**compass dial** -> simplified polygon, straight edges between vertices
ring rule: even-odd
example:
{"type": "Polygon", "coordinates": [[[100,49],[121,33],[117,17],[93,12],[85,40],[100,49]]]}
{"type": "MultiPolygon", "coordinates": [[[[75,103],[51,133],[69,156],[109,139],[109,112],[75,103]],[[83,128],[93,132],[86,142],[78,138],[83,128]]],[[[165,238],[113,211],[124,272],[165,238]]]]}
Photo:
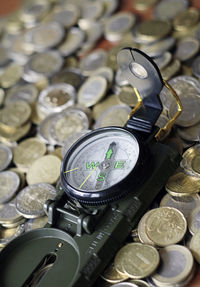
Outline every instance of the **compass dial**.
{"type": "Polygon", "coordinates": [[[93,193],[110,188],[120,182],[129,175],[129,174],[134,168],[138,160],[140,150],[138,142],[135,136],[126,130],[114,127],[106,129],[105,128],[97,130],[87,135],[75,144],[69,153],[65,157],[63,165],[63,171],[65,180],[71,187],[81,191],[84,191],[93,193]]]}

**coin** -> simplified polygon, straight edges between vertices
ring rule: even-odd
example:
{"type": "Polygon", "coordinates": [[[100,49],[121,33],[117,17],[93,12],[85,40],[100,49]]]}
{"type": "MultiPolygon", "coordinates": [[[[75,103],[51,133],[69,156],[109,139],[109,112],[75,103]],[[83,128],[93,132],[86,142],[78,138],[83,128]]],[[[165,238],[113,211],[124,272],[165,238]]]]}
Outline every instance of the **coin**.
{"type": "Polygon", "coordinates": [[[146,10],[155,4],[156,4],[157,0],[135,0],[134,3],[135,10],[136,9],[141,11],[146,10]]]}
{"type": "Polygon", "coordinates": [[[75,68],[69,68],[62,70],[57,73],[53,76],[52,81],[53,84],[61,83],[65,83],[70,85],[74,87],[76,90],[80,87],[83,82],[84,78],[79,69],[75,68]]]}
{"type": "Polygon", "coordinates": [[[0,76],[0,84],[2,88],[9,88],[11,87],[18,82],[21,78],[23,73],[23,69],[21,65],[14,63],[9,64],[0,76]]]}
{"type": "Polygon", "coordinates": [[[187,0],[161,0],[155,7],[154,14],[155,18],[165,20],[171,20],[182,11],[186,10],[189,4],[187,0]]]}
{"type": "Polygon", "coordinates": [[[177,130],[177,134],[184,140],[189,141],[199,141],[200,135],[199,130],[200,132],[200,123],[198,123],[194,125],[189,127],[177,127],[176,132],[177,130]]]}
{"type": "Polygon", "coordinates": [[[38,94],[38,90],[37,89],[34,85],[30,84],[22,84],[24,85],[19,85],[15,86],[9,90],[6,94],[5,102],[6,104],[10,104],[16,101],[25,101],[30,105],[35,103],[37,99],[38,94]]]}
{"type": "Polygon", "coordinates": [[[13,157],[11,149],[9,148],[5,145],[4,144],[0,144],[0,171],[2,171],[7,168],[10,164],[12,160],[12,156],[13,157]]]}
{"type": "Polygon", "coordinates": [[[27,35],[26,38],[28,43],[32,46],[35,51],[40,52],[47,50],[54,47],[60,43],[64,35],[64,31],[62,27],[59,23],[54,22],[50,23],[44,23],[32,28],[27,31],[27,35]]]}
{"type": "Polygon", "coordinates": [[[39,228],[40,228],[44,227],[47,223],[48,221],[48,217],[46,216],[42,216],[37,218],[31,219],[29,219],[25,224],[25,232],[39,228]]]}
{"type": "Polygon", "coordinates": [[[189,29],[198,23],[199,17],[199,13],[197,9],[193,7],[191,7],[186,10],[178,14],[173,20],[173,25],[176,30],[181,31],[187,29],[189,29]]]}
{"type": "Polygon", "coordinates": [[[44,88],[39,95],[38,101],[38,105],[40,105],[40,108],[47,114],[53,113],[56,112],[60,112],[70,106],[74,104],[76,99],[76,93],[74,87],[69,84],[59,83],[61,84],[56,84],[48,86],[45,90],[44,88]]]}
{"type": "Polygon", "coordinates": [[[63,62],[63,60],[59,53],[56,51],[51,50],[51,51],[42,52],[40,53],[36,53],[32,56],[30,58],[26,65],[25,65],[23,77],[25,81],[33,83],[38,81],[44,77],[50,77],[54,75],[55,73],[59,71],[62,66],[63,62]]]}
{"type": "Polygon", "coordinates": [[[135,284],[139,287],[150,287],[148,283],[146,281],[140,280],[131,280],[128,282],[135,284]]]}
{"type": "Polygon", "coordinates": [[[161,246],[166,246],[172,244],[174,244],[180,242],[183,238],[186,232],[187,228],[187,223],[185,218],[181,212],[175,208],[167,207],[161,207],[153,210],[155,211],[151,213],[147,219],[146,224],[146,231],[147,235],[156,245],[161,246]]]}
{"type": "MultiPolygon", "coordinates": [[[[11,224],[15,223],[15,224],[23,218],[18,212],[15,205],[15,202],[10,202],[5,204],[1,206],[0,207],[0,224],[11,224]]],[[[18,226],[19,224],[15,225],[18,226]]]]}
{"type": "Polygon", "coordinates": [[[108,84],[108,86],[111,86],[112,84],[114,75],[113,74],[113,70],[109,67],[104,66],[106,67],[101,67],[99,68],[95,71],[94,71],[92,75],[95,76],[99,76],[103,77],[107,80],[108,84]]]}
{"type": "Polygon", "coordinates": [[[191,252],[185,247],[180,245],[171,245],[163,248],[159,250],[160,255],[161,259],[161,263],[155,274],[151,277],[153,281],[156,285],[161,286],[162,283],[164,287],[165,286],[174,286],[186,280],[192,271],[194,262],[191,252]]]}
{"type": "Polygon", "coordinates": [[[111,286],[115,287],[137,287],[139,286],[130,282],[121,282],[123,283],[118,283],[111,286]]]}
{"type": "Polygon", "coordinates": [[[2,142],[6,142],[6,143],[10,142],[14,142],[20,139],[26,135],[29,131],[31,127],[30,121],[24,125],[18,128],[11,131],[9,129],[9,131],[0,125],[0,137],[2,142]]]}
{"type": "Polygon", "coordinates": [[[110,18],[105,24],[104,32],[105,34],[105,38],[109,41],[113,42],[121,40],[124,33],[128,32],[134,25],[136,21],[136,17],[131,13],[127,12],[119,12],[114,15],[110,17],[110,18]]]}
{"type": "Polygon", "coordinates": [[[129,278],[127,277],[129,276],[123,275],[122,275],[118,272],[117,271],[114,267],[114,264],[113,263],[111,264],[106,268],[101,276],[106,282],[112,283],[115,284],[113,283],[118,283],[123,281],[129,278]]]}
{"type": "Polygon", "coordinates": [[[131,243],[127,245],[126,246],[127,249],[129,246],[129,251],[126,255],[126,256],[123,260],[122,265],[123,263],[123,269],[124,273],[128,275],[130,278],[139,279],[144,278],[150,275],[155,271],[158,266],[160,259],[158,251],[152,246],[146,245],[139,243],[131,243]]]}
{"type": "Polygon", "coordinates": [[[39,158],[35,161],[33,163],[29,169],[27,173],[27,177],[26,178],[29,185],[43,182],[53,184],[58,180],[60,173],[61,160],[57,157],[52,155],[46,155],[39,158]]]}
{"type": "Polygon", "coordinates": [[[192,236],[189,247],[194,257],[199,264],[200,264],[200,244],[199,246],[200,238],[200,231],[198,231],[192,236]]]}
{"type": "Polygon", "coordinates": [[[14,150],[14,155],[13,160],[16,166],[17,166],[26,173],[28,169],[29,169],[33,162],[44,155],[46,152],[46,145],[37,139],[35,138],[29,138],[19,143],[21,144],[19,144],[14,150]]]}
{"type": "Polygon", "coordinates": [[[24,101],[17,101],[5,107],[0,113],[0,118],[1,124],[5,125],[6,127],[15,128],[19,127],[26,123],[30,117],[31,115],[31,109],[29,105],[24,101]]]}
{"type": "Polygon", "coordinates": [[[199,176],[200,176],[200,164],[199,166],[200,160],[200,145],[198,144],[197,144],[192,147],[186,150],[183,154],[183,158],[181,162],[180,161],[180,166],[188,173],[192,175],[199,176]]]}
{"type": "Polygon", "coordinates": [[[89,128],[89,123],[87,115],[81,110],[77,108],[69,108],[64,111],[60,113],[58,113],[56,117],[53,120],[50,126],[50,135],[54,142],[58,145],[62,146],[67,139],[72,135],[76,133],[89,128]]]}
{"type": "Polygon", "coordinates": [[[8,52],[6,48],[2,46],[0,46],[0,65],[1,67],[7,64],[8,64],[9,60],[9,57],[8,52]]]}
{"type": "Polygon", "coordinates": [[[83,43],[85,37],[85,33],[80,29],[76,27],[72,27],[74,28],[70,28],[63,43],[58,47],[58,50],[63,57],[65,57],[71,55],[77,51],[81,46],[83,43]]]}
{"type": "Polygon", "coordinates": [[[46,143],[51,145],[55,145],[56,143],[56,141],[52,139],[52,137],[50,135],[50,128],[52,124],[52,122],[56,119],[57,115],[58,114],[54,113],[48,116],[42,121],[38,127],[38,132],[39,138],[40,138],[46,143]]]}
{"type": "Polygon", "coordinates": [[[132,107],[136,106],[137,102],[138,102],[137,95],[136,95],[134,90],[132,86],[128,85],[124,86],[123,86],[120,92],[117,96],[119,100],[120,103],[121,101],[121,103],[132,107]]]}
{"type": "Polygon", "coordinates": [[[112,95],[107,95],[103,100],[96,104],[93,108],[93,117],[96,121],[102,113],[108,108],[113,106],[114,105],[118,105],[119,103],[119,101],[116,95],[114,94],[112,95]]]}
{"type": "Polygon", "coordinates": [[[87,56],[82,59],[80,63],[80,68],[84,76],[88,76],[92,75],[93,72],[99,68],[103,66],[105,66],[107,59],[107,53],[105,50],[101,49],[97,49],[95,50],[87,56]]]}
{"type": "Polygon", "coordinates": [[[4,172],[0,172],[0,204],[3,203],[7,202],[14,196],[18,189],[20,184],[20,179],[18,175],[14,172],[10,171],[2,171],[4,172]]]}
{"type": "Polygon", "coordinates": [[[192,210],[194,210],[200,203],[200,198],[198,194],[193,195],[185,197],[174,197],[169,194],[166,194],[162,199],[160,203],[160,207],[164,207],[166,206],[175,208],[182,212],[186,219],[190,216],[192,210]]]}
{"type": "Polygon", "coordinates": [[[56,189],[51,185],[47,183],[39,183],[37,184],[32,184],[26,187],[18,193],[17,197],[16,198],[16,207],[19,213],[23,215],[26,218],[37,218],[44,215],[45,213],[43,207],[44,203],[49,199],[54,199],[57,193],[56,189]]]}
{"type": "Polygon", "coordinates": [[[50,17],[51,21],[59,23],[62,26],[66,29],[70,28],[70,27],[75,25],[77,23],[79,16],[80,13],[78,8],[75,5],[71,4],[67,4],[63,7],[56,7],[50,17]]]}
{"type": "Polygon", "coordinates": [[[138,236],[140,240],[142,243],[154,246],[155,245],[153,241],[147,236],[146,229],[147,228],[146,225],[147,220],[150,215],[151,214],[155,211],[154,210],[155,209],[150,210],[143,215],[139,222],[138,226],[137,230],[138,228],[138,236]]]}
{"type": "Polygon", "coordinates": [[[100,101],[105,95],[107,90],[107,82],[105,78],[101,76],[92,76],[86,80],[79,90],[78,93],[77,98],[78,96],[78,103],[84,106],[89,107],[93,106],[94,105],[100,101]]]}
{"type": "Polygon", "coordinates": [[[169,193],[173,196],[191,196],[192,194],[196,194],[199,192],[200,188],[200,179],[196,177],[189,175],[183,172],[180,171],[176,173],[169,178],[165,187],[168,193],[169,193]]]}
{"type": "Polygon", "coordinates": [[[179,60],[177,59],[174,60],[167,66],[161,71],[162,78],[167,81],[168,80],[172,78],[174,76],[180,71],[181,65],[179,60]]]}
{"type": "Polygon", "coordinates": [[[199,50],[200,46],[199,42],[197,39],[190,37],[186,38],[185,38],[178,42],[178,44],[175,53],[175,57],[181,61],[184,62],[189,60],[197,54],[199,50]]]}
{"type": "Polygon", "coordinates": [[[12,228],[5,228],[1,226],[0,227],[0,247],[4,247],[7,244],[12,240],[20,235],[24,232],[24,226],[23,224],[16,227],[12,228]]]}
{"type": "Polygon", "coordinates": [[[170,22],[168,22],[160,20],[153,19],[151,20],[147,20],[141,23],[140,24],[137,30],[137,38],[138,36],[141,40],[149,42],[161,39],[168,35],[170,32],[172,28],[170,22]]]}
{"type": "Polygon", "coordinates": [[[124,106],[116,105],[105,110],[100,116],[97,120],[94,126],[95,129],[102,127],[111,126],[124,126],[124,125],[128,119],[128,117],[131,111],[131,108],[127,106],[123,105],[124,106]]]}

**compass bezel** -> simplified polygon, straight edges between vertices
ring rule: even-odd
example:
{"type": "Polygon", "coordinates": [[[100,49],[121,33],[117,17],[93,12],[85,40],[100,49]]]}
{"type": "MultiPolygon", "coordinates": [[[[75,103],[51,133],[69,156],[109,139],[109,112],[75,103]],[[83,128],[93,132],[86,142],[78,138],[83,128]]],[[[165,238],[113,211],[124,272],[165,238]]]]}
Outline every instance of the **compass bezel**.
{"type": "Polygon", "coordinates": [[[138,134],[134,133],[125,128],[117,127],[105,127],[103,128],[97,129],[85,135],[73,144],[66,154],[63,160],[61,167],[61,183],[64,190],[70,198],[78,200],[79,202],[91,205],[105,204],[119,199],[123,197],[132,191],[134,191],[137,186],[143,182],[144,176],[144,164],[148,164],[149,154],[148,149],[140,139],[138,134]],[[66,162],[68,162],[69,158],[79,145],[90,138],[94,136],[98,133],[102,133],[110,130],[126,132],[134,138],[134,141],[136,138],[139,148],[139,153],[137,161],[135,165],[125,178],[113,185],[108,188],[102,190],[91,192],[93,191],[84,191],[74,187],[68,182],[65,175],[66,167],[66,162]]]}

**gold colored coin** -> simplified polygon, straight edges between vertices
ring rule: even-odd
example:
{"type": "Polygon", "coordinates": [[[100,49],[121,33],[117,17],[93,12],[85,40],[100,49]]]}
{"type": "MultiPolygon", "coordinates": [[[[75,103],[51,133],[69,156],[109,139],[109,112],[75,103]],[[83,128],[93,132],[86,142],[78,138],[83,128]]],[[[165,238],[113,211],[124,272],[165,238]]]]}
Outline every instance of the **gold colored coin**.
{"type": "Polygon", "coordinates": [[[148,218],[154,211],[154,209],[153,209],[151,210],[150,210],[144,214],[142,218],[140,220],[138,226],[138,235],[141,242],[145,244],[152,245],[152,246],[155,245],[153,241],[149,239],[148,235],[147,237],[146,228],[146,222],[148,218]]]}
{"type": "Polygon", "coordinates": [[[173,196],[187,196],[198,193],[200,190],[200,178],[195,177],[184,173],[180,171],[176,173],[169,178],[165,187],[167,191],[167,192],[173,196]]]}
{"type": "Polygon", "coordinates": [[[137,31],[137,35],[141,40],[152,41],[158,40],[163,38],[168,35],[171,31],[172,28],[170,22],[159,20],[154,19],[150,20],[147,20],[141,23],[137,31]]]}
{"type": "Polygon", "coordinates": [[[176,30],[181,31],[187,30],[189,29],[198,23],[199,17],[199,12],[196,8],[192,7],[190,7],[190,8],[180,13],[175,17],[173,21],[173,25],[176,30]]]}
{"type": "Polygon", "coordinates": [[[130,248],[126,256],[123,260],[122,264],[124,272],[131,278],[136,279],[141,279],[146,277],[150,275],[155,271],[158,266],[160,260],[158,251],[152,246],[146,245],[139,243],[131,243],[127,245],[126,244],[126,248],[130,248]]]}
{"type": "Polygon", "coordinates": [[[189,246],[192,253],[197,262],[200,264],[200,229],[198,232],[194,234],[190,242],[190,246],[189,246]]]}
{"type": "Polygon", "coordinates": [[[200,177],[200,144],[196,144],[196,145],[186,150],[182,156],[183,158],[180,164],[183,169],[188,173],[197,177],[200,177]]]}
{"type": "Polygon", "coordinates": [[[5,129],[5,127],[2,127],[0,124],[0,138],[2,141],[3,142],[12,142],[17,141],[26,135],[29,131],[31,127],[30,121],[24,125],[14,130],[12,130],[12,132],[5,129]]]}
{"type": "Polygon", "coordinates": [[[62,153],[62,149],[63,148],[60,147],[56,148],[51,152],[48,154],[56,156],[60,159],[63,160],[62,153]]]}
{"type": "Polygon", "coordinates": [[[4,101],[5,95],[5,94],[4,90],[0,88],[0,108],[2,106],[4,101]]]}
{"type": "Polygon", "coordinates": [[[146,10],[152,6],[155,5],[158,0],[135,0],[134,3],[135,10],[136,9],[142,11],[146,10]]]}
{"type": "Polygon", "coordinates": [[[24,101],[17,101],[7,106],[3,109],[1,111],[0,116],[0,120],[1,124],[2,124],[9,128],[16,128],[21,126],[27,122],[31,115],[31,109],[29,105],[29,104],[24,101]]]}
{"type": "Polygon", "coordinates": [[[33,230],[35,229],[44,227],[47,223],[48,221],[48,217],[46,216],[42,216],[38,218],[30,219],[30,220],[26,222],[25,227],[25,232],[30,231],[28,230],[33,230]]]}
{"type": "Polygon", "coordinates": [[[4,71],[1,75],[0,78],[0,85],[4,88],[9,88],[11,87],[19,81],[22,75],[23,71],[23,67],[17,64],[10,64],[4,71]]]}
{"type": "Polygon", "coordinates": [[[181,212],[175,208],[167,207],[161,207],[153,210],[155,211],[151,214],[150,214],[146,222],[146,231],[147,235],[155,244],[159,246],[163,246],[163,247],[168,245],[173,244],[180,242],[183,238],[186,232],[187,228],[187,223],[185,218],[181,212]]]}
{"type": "Polygon", "coordinates": [[[7,243],[22,233],[21,231],[22,227],[20,226],[18,226],[14,228],[5,228],[1,226],[0,229],[0,247],[4,247],[7,243]]]}
{"type": "Polygon", "coordinates": [[[122,275],[114,268],[114,264],[112,264],[106,268],[101,276],[106,282],[113,283],[113,284],[116,283],[122,282],[127,279],[128,279],[128,276],[124,275],[122,275]]]}
{"type": "Polygon", "coordinates": [[[56,156],[52,155],[46,155],[42,157],[41,157],[35,161],[34,162],[31,166],[27,173],[27,182],[29,185],[39,183],[43,183],[43,182],[52,184],[56,183],[59,177],[60,173],[61,160],[56,156]]]}
{"type": "Polygon", "coordinates": [[[171,62],[173,63],[171,63],[165,68],[161,71],[162,78],[167,81],[168,80],[170,79],[178,73],[181,67],[181,64],[179,60],[177,59],[176,59],[171,62]]]}
{"type": "Polygon", "coordinates": [[[27,172],[28,168],[32,165],[34,161],[43,156],[46,152],[46,145],[42,142],[40,141],[36,138],[30,138],[23,141],[15,148],[14,152],[14,156],[13,160],[16,166],[25,172],[27,172]]]}

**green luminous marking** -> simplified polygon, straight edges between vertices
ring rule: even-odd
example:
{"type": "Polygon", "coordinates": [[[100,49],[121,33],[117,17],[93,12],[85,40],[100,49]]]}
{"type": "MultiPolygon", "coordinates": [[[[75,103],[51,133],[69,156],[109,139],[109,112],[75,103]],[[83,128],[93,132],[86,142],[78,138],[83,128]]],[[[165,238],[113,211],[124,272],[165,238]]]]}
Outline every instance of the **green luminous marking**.
{"type": "Polygon", "coordinates": [[[99,162],[87,162],[86,165],[86,169],[94,169],[94,168],[99,166],[99,162]]]}
{"type": "Polygon", "coordinates": [[[124,164],[125,166],[126,161],[116,161],[115,165],[114,166],[115,169],[124,169],[124,164]]]}
{"type": "Polygon", "coordinates": [[[113,153],[113,150],[111,148],[107,151],[106,155],[106,159],[110,159],[113,153]]]}
{"type": "Polygon", "coordinates": [[[103,182],[105,180],[106,174],[102,172],[98,175],[97,181],[103,182]]]}

